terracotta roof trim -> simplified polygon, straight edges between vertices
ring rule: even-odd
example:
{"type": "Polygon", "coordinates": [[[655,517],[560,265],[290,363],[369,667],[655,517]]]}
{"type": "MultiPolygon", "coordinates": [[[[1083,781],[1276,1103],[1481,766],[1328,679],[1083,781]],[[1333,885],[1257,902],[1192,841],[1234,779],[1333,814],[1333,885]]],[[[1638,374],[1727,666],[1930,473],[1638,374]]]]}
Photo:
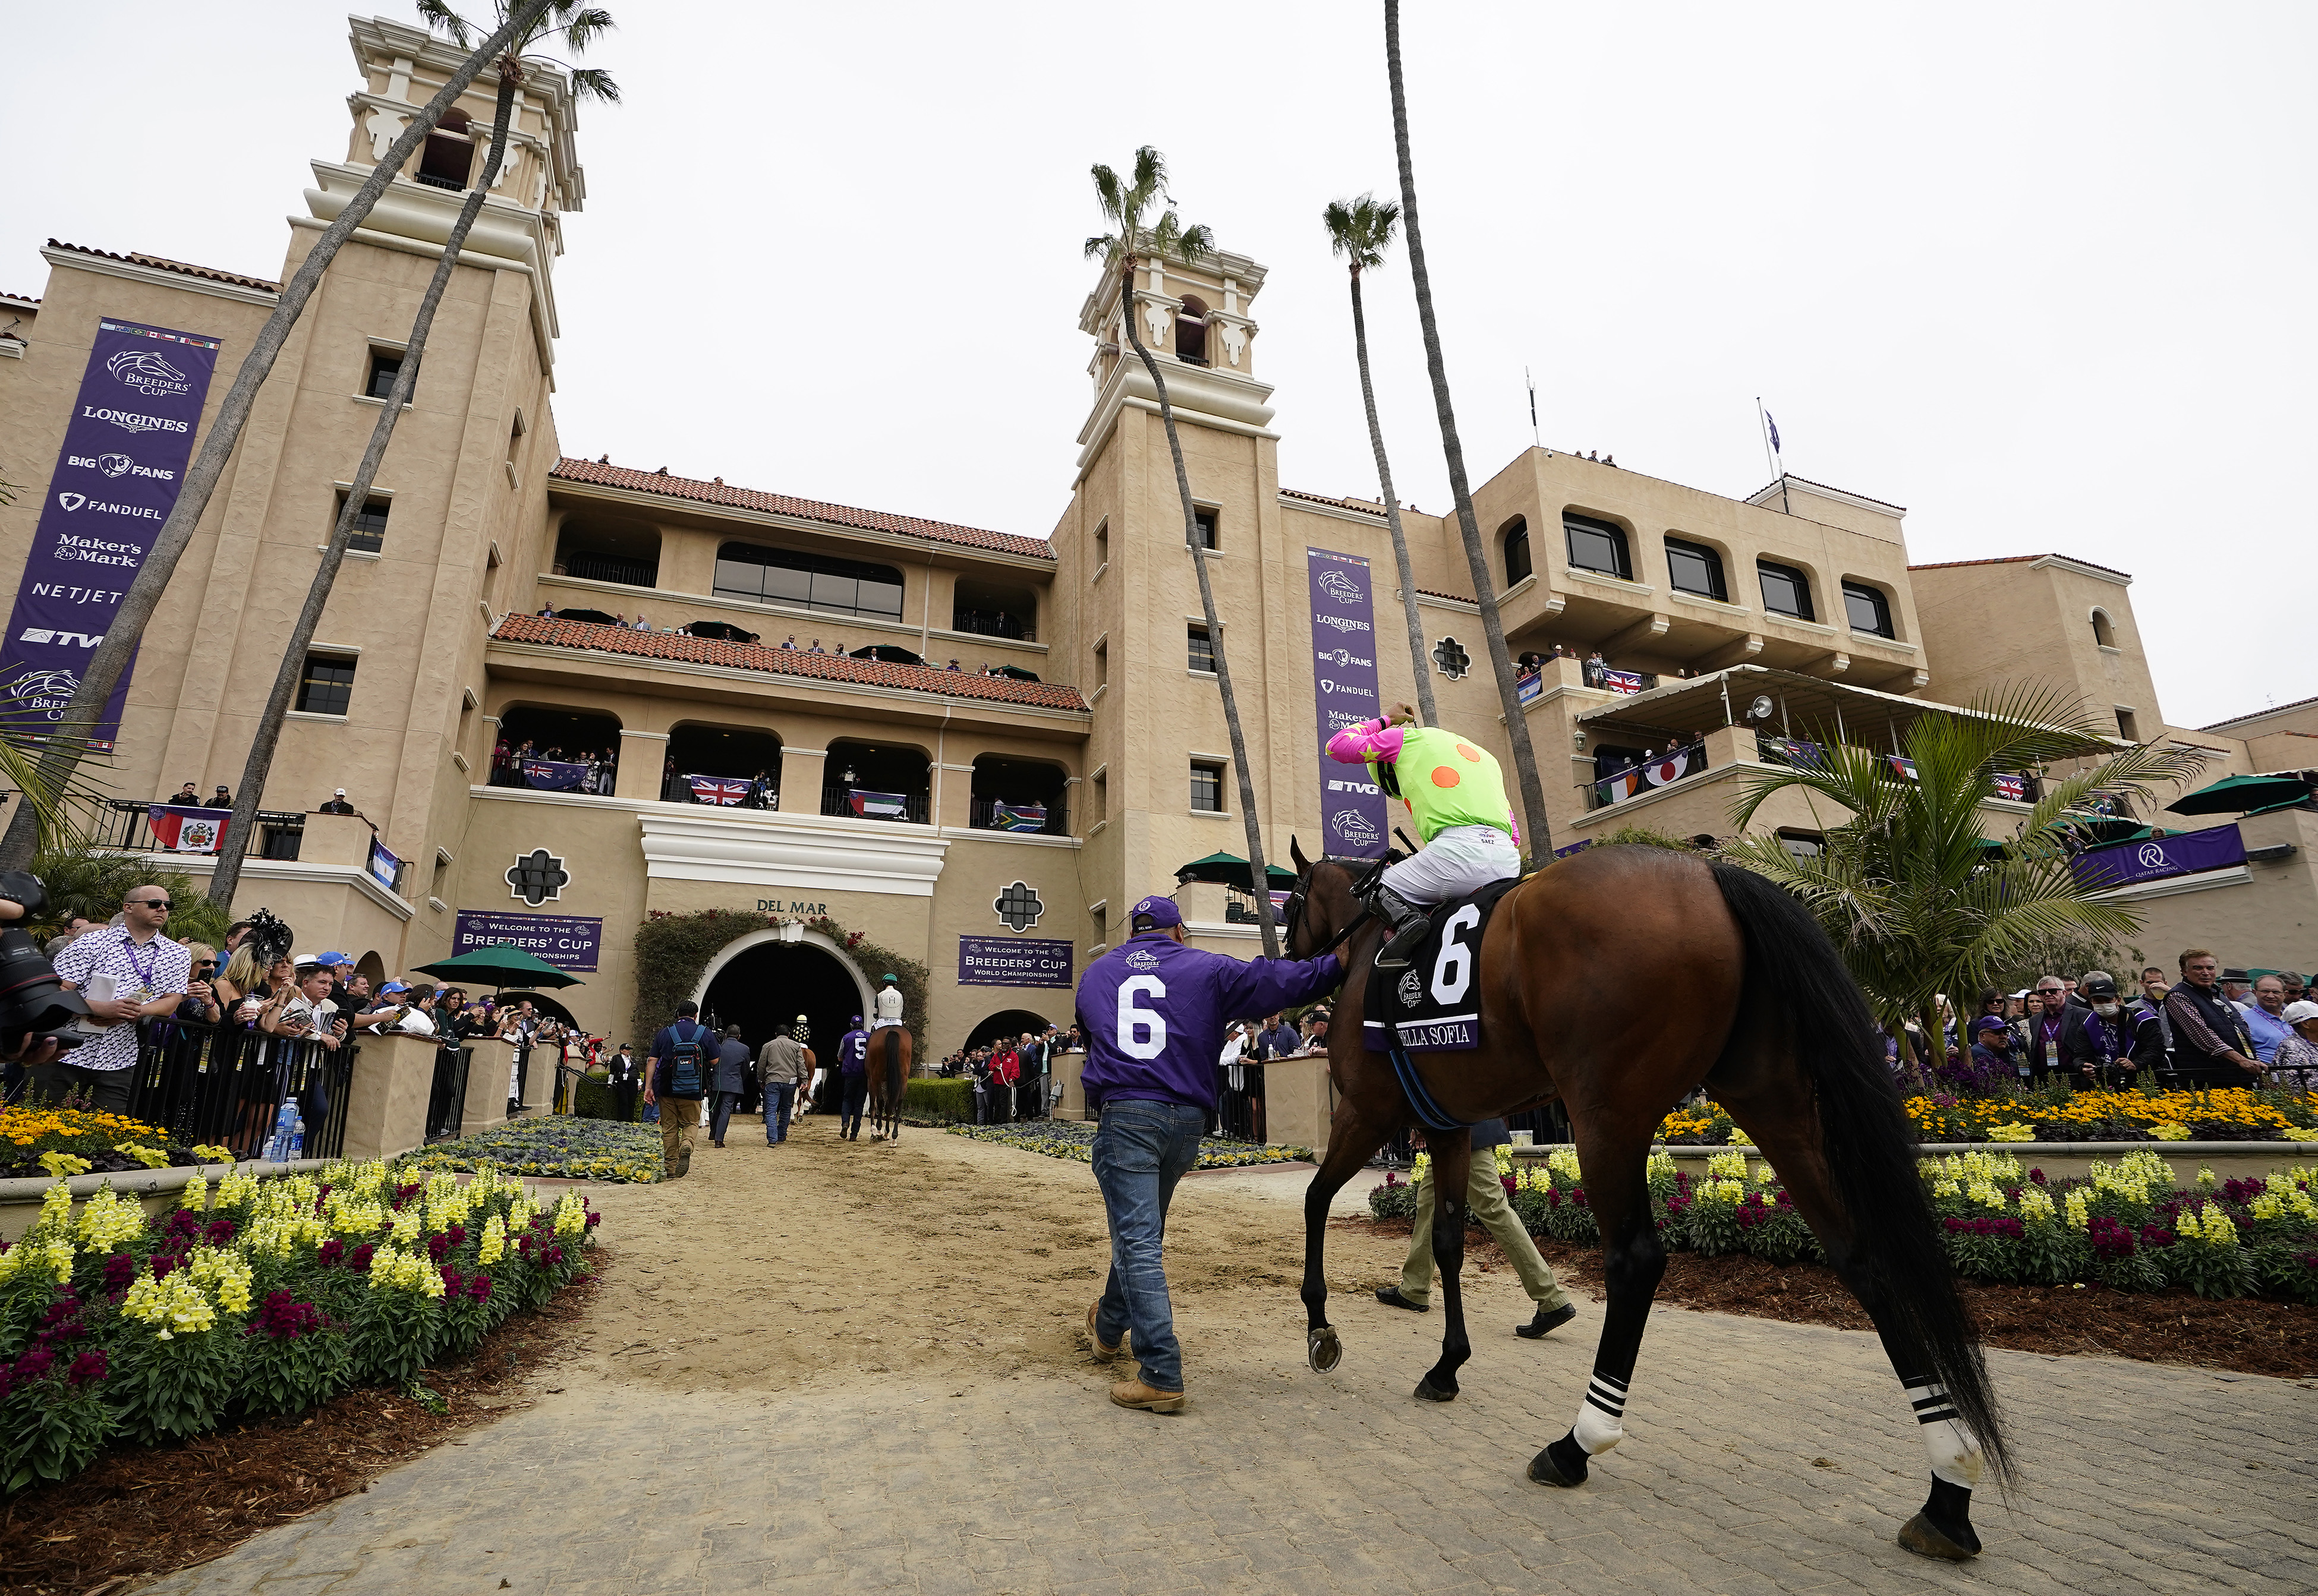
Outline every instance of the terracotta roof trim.
{"type": "Polygon", "coordinates": [[[1375,502],[1322,495],[1307,491],[1282,488],[1278,490],[1281,497],[1326,505],[1339,508],[1384,518],[1388,513],[1381,505],[1375,502]]]}
{"type": "Polygon", "coordinates": [[[2197,729],[2206,731],[2223,731],[2227,728],[2318,704],[2318,696],[2312,696],[2281,704],[2276,704],[2207,724],[2197,729]]]}
{"type": "Polygon", "coordinates": [[[2014,563],[2028,563],[2042,560],[2057,560],[2098,570],[2131,580],[2130,573],[2076,556],[2056,551],[2048,551],[2042,553],[1908,565],[1909,571],[2014,563]]]}
{"type": "Polygon", "coordinates": [[[274,293],[279,293],[283,286],[280,282],[133,251],[125,255],[50,238],[47,241],[49,248],[210,280],[274,293]]]}
{"type": "Polygon", "coordinates": [[[639,632],[616,625],[514,613],[502,617],[491,631],[493,639],[633,657],[738,668],[827,683],[835,686],[857,686],[1083,713],[1089,708],[1075,687],[854,658],[698,637],[687,632],[639,632]]]}
{"type": "Polygon", "coordinates": [[[706,481],[565,456],[548,473],[553,480],[619,489],[719,507],[786,516],[860,530],[893,533],[1048,561],[1056,559],[1050,543],[1045,540],[892,513],[806,499],[728,485],[720,480],[706,481]]]}

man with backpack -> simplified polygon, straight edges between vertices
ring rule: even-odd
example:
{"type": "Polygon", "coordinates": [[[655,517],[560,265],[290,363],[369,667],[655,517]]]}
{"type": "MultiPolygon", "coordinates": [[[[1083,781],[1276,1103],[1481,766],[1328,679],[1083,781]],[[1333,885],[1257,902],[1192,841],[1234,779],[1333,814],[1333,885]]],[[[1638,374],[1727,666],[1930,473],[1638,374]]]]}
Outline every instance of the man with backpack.
{"type": "Polygon", "coordinates": [[[659,1105],[666,1179],[677,1179],[688,1173],[695,1137],[709,1081],[708,1044],[710,1032],[697,1021],[698,1005],[689,1000],[678,1004],[674,1023],[657,1031],[651,1045],[652,1072],[643,1092],[646,1107],[659,1105]]]}

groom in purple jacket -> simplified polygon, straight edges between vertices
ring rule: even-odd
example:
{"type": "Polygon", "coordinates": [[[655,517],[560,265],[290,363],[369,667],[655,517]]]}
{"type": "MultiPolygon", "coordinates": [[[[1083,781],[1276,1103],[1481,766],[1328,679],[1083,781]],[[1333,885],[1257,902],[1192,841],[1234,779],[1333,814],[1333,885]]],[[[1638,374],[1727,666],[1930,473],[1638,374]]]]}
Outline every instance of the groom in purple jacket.
{"type": "Polygon", "coordinates": [[[1202,1130],[1216,1105],[1216,1074],[1226,1021],[1304,1003],[1340,984],[1343,971],[1334,953],[1308,962],[1259,959],[1249,964],[1184,945],[1181,911],[1172,899],[1157,895],[1137,901],[1130,912],[1130,937],[1091,965],[1078,987],[1075,1010],[1088,1054],[1081,1077],[1090,1108],[1101,1111],[1091,1161],[1106,1206],[1113,1262],[1104,1294],[1088,1311],[1087,1331],[1094,1354],[1107,1361],[1124,1354],[1130,1329],[1141,1376],[1114,1385],[1110,1398],[1119,1406],[1159,1412],[1178,1412],[1185,1401],[1180,1348],[1173,1331],[1161,1248],[1165,1216],[1177,1181],[1197,1163],[1202,1130]]]}

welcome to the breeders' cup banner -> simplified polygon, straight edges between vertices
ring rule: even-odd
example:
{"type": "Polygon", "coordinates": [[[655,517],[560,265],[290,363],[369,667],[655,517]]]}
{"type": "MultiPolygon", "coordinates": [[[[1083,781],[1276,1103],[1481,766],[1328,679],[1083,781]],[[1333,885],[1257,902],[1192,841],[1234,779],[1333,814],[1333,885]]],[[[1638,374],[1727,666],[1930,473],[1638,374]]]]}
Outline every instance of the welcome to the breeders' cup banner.
{"type": "MultiPolygon", "coordinates": [[[[78,687],[83,671],[178,497],[220,345],[211,337],[103,318],[97,331],[0,652],[0,690],[18,701],[7,708],[16,717],[58,720],[78,687]]],[[[135,660],[131,657],[92,736],[105,743],[114,737],[135,660]]]]}
{"type": "Polygon", "coordinates": [[[1336,763],[1326,757],[1325,747],[1337,730],[1381,715],[1370,564],[1362,558],[1307,546],[1324,843],[1327,853],[1342,856],[1379,857],[1388,846],[1388,800],[1366,767],[1336,763]]]}

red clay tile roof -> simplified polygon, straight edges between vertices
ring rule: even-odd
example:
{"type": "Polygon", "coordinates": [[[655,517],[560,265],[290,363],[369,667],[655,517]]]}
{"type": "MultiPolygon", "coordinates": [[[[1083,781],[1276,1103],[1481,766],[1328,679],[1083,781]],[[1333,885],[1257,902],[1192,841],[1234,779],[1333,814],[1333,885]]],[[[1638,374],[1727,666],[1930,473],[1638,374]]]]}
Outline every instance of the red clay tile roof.
{"type": "Polygon", "coordinates": [[[899,533],[980,549],[1050,560],[1055,557],[1047,540],[799,498],[695,480],[565,457],[549,473],[553,479],[623,489],[726,507],[788,516],[863,530],[899,533]]]}
{"type": "Polygon", "coordinates": [[[1818,488],[1859,499],[1905,514],[1906,507],[1898,506],[1850,489],[1846,489],[1805,479],[1792,473],[1788,473],[1783,478],[1776,478],[1747,497],[1743,502],[1750,502],[1781,485],[1782,481],[1818,488]]]}
{"type": "Polygon", "coordinates": [[[48,247],[140,265],[270,292],[279,292],[283,285],[276,282],[222,271],[137,252],[122,255],[64,242],[51,238],[48,242],[48,247]]]}
{"type": "Polygon", "coordinates": [[[1929,563],[1910,565],[1907,569],[1910,570],[1949,569],[2008,563],[2026,563],[2041,559],[2061,559],[2129,578],[2131,574],[2075,556],[2053,551],[2045,553],[1929,563]]]}
{"type": "Polygon", "coordinates": [[[1058,684],[1032,683],[922,666],[912,666],[704,638],[683,632],[642,632],[615,625],[517,614],[503,616],[491,633],[498,640],[552,645],[642,658],[700,663],[813,679],[840,686],[854,685],[924,692],[947,696],[1083,713],[1088,707],[1076,688],[1058,684]]]}
{"type": "Polygon", "coordinates": [[[1473,596],[1427,589],[1420,587],[1416,591],[1421,595],[1466,605],[1478,605],[1478,601],[1473,596]]]}
{"type": "Polygon", "coordinates": [[[1327,496],[1300,490],[1283,489],[1279,490],[1281,497],[1322,504],[1381,517],[1385,516],[1385,509],[1379,504],[1369,501],[1327,496]]]}

